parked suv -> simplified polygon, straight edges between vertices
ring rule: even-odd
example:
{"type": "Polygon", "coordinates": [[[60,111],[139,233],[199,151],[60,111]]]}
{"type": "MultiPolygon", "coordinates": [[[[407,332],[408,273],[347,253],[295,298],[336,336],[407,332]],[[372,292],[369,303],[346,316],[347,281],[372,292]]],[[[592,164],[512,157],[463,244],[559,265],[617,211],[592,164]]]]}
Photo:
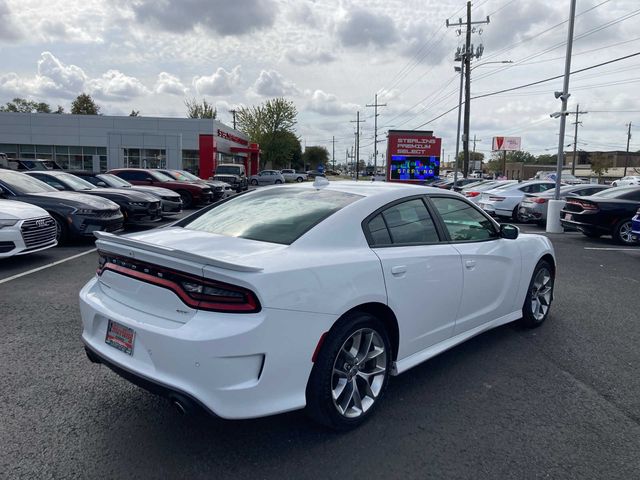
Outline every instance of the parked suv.
{"type": "Polygon", "coordinates": [[[244,164],[219,164],[213,177],[214,180],[218,180],[230,184],[235,191],[239,193],[240,192],[248,189],[248,179],[246,173],[244,164]]]}
{"type": "Polygon", "coordinates": [[[180,182],[158,171],[136,168],[122,168],[107,171],[135,185],[145,185],[163,187],[174,191],[180,195],[185,209],[196,205],[212,203],[213,195],[210,186],[189,182],[180,182]]]}

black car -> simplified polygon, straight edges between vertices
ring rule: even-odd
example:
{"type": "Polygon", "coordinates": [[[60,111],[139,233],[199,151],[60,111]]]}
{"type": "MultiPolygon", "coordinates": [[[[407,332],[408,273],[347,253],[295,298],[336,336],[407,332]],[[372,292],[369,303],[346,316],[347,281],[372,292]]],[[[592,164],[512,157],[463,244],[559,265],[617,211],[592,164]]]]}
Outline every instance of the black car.
{"type": "Polygon", "coordinates": [[[563,227],[578,230],[588,237],[597,238],[603,235],[611,235],[616,242],[629,245],[637,243],[632,231],[632,219],[640,205],[640,187],[636,186],[611,188],[590,196],[569,198],[561,212],[561,223],[563,227]]]}
{"type": "Polygon", "coordinates": [[[81,178],[94,185],[101,188],[116,188],[129,189],[132,191],[138,191],[150,194],[158,198],[161,204],[162,214],[166,216],[181,213],[183,205],[181,197],[178,193],[168,189],[160,187],[138,185],[134,185],[127,181],[113,174],[102,173],[98,173],[87,171],[70,171],[69,173],[81,178]]]}
{"type": "Polygon", "coordinates": [[[23,173],[0,169],[0,198],[25,202],[43,208],[52,216],[56,223],[58,244],[63,243],[71,237],[92,237],[94,231],[120,231],[123,227],[123,216],[117,204],[104,198],[89,195],[67,192],[61,192],[43,182],[23,173]]]}
{"type": "Polygon", "coordinates": [[[160,201],[152,195],[146,193],[114,188],[100,188],[78,177],[66,172],[39,172],[31,171],[26,174],[44,182],[58,190],[74,192],[98,196],[111,200],[119,205],[124,216],[125,223],[134,224],[161,221],[160,201]]]}

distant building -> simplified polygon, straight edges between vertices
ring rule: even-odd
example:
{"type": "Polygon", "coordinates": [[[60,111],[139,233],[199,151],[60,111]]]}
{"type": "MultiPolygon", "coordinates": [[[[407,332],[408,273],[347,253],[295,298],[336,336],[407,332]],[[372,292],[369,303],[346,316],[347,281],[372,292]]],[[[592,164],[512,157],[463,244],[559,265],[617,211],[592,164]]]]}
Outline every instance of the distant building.
{"type": "MultiPolygon", "coordinates": [[[[640,167],[640,152],[628,152],[619,151],[580,151],[576,152],[576,168],[583,166],[587,166],[591,165],[593,161],[604,161],[605,165],[610,168],[615,168],[634,167],[640,167]]],[[[565,159],[564,163],[565,167],[570,167],[573,163],[573,151],[565,152],[565,159]]]]}
{"type": "Polygon", "coordinates": [[[206,177],[210,175],[217,163],[244,163],[250,174],[257,170],[258,146],[250,143],[247,135],[216,120],[205,119],[115,116],[0,112],[0,151],[11,158],[56,160],[64,169],[104,171],[113,168],[130,167],[187,169],[206,177]]]}

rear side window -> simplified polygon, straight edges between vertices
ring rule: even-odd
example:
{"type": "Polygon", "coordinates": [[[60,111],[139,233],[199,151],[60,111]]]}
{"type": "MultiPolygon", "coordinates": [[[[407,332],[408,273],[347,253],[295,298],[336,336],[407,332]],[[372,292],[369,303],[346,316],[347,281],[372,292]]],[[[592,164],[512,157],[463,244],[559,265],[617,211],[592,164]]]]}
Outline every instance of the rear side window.
{"type": "Polygon", "coordinates": [[[145,172],[141,171],[121,171],[116,173],[116,175],[126,180],[137,181],[141,181],[151,179],[149,175],[145,172]]]}
{"type": "Polygon", "coordinates": [[[176,224],[185,228],[228,236],[289,245],[313,227],[328,217],[361,197],[362,196],[338,191],[294,188],[274,189],[266,190],[236,197],[205,212],[193,220],[176,224]]]}
{"type": "Polygon", "coordinates": [[[395,245],[409,245],[433,243],[439,242],[439,237],[433,221],[422,199],[413,199],[387,208],[370,220],[367,227],[372,247],[395,245]]]}
{"type": "Polygon", "coordinates": [[[439,197],[431,199],[435,207],[441,216],[447,230],[452,241],[482,241],[497,238],[498,234],[492,222],[480,212],[466,202],[457,198],[439,197]]]}

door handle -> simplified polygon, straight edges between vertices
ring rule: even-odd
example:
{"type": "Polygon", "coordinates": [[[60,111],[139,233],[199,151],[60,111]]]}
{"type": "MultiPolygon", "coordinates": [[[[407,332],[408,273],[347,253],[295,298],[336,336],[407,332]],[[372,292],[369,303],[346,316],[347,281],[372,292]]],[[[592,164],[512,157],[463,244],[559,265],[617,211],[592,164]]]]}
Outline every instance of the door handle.
{"type": "Polygon", "coordinates": [[[471,269],[475,268],[476,264],[476,261],[474,260],[466,260],[465,262],[465,266],[467,269],[471,269]]]}
{"type": "Polygon", "coordinates": [[[404,265],[398,265],[400,266],[395,266],[391,268],[391,271],[392,275],[397,276],[401,276],[406,273],[407,267],[404,265]]]}

